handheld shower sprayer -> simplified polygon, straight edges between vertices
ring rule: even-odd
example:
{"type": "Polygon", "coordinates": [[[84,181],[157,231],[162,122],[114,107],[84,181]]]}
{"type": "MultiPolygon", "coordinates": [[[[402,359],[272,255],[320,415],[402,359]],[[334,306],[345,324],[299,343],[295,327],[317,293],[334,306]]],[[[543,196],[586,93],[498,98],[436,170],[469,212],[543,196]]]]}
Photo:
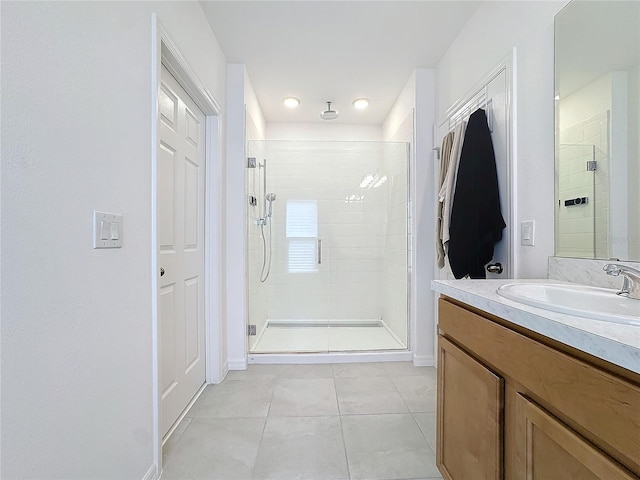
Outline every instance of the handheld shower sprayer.
{"type": "Polygon", "coordinates": [[[272,256],[272,241],[271,237],[272,233],[272,228],[271,221],[267,221],[272,215],[273,202],[276,200],[276,193],[267,193],[263,199],[268,203],[268,213],[265,202],[265,215],[257,221],[259,226],[260,226],[263,245],[263,262],[260,277],[260,282],[262,283],[266,281],[270,273],[272,256]],[[264,230],[265,225],[268,226],[268,233],[269,241],[267,241],[264,230]],[[266,247],[268,242],[268,248],[266,247]]]}
{"type": "Polygon", "coordinates": [[[272,215],[272,205],[274,200],[275,202],[276,198],[276,194],[274,193],[269,193],[265,195],[265,198],[268,203],[268,212],[267,217],[271,217],[272,215]]]}

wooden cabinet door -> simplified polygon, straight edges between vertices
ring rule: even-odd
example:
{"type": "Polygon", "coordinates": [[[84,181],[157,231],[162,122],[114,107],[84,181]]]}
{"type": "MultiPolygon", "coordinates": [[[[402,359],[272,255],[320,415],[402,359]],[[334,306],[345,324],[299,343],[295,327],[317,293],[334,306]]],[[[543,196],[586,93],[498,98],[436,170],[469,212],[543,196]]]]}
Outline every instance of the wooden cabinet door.
{"type": "Polygon", "coordinates": [[[504,380],[495,374],[443,337],[439,336],[437,439],[437,465],[446,480],[501,480],[503,476],[503,424],[504,380]]]}
{"type": "Polygon", "coordinates": [[[523,396],[518,394],[517,399],[518,404],[517,408],[520,437],[517,441],[518,456],[523,459],[522,467],[525,471],[519,473],[518,478],[529,480],[630,480],[638,478],[572,430],[534,403],[523,396]]]}

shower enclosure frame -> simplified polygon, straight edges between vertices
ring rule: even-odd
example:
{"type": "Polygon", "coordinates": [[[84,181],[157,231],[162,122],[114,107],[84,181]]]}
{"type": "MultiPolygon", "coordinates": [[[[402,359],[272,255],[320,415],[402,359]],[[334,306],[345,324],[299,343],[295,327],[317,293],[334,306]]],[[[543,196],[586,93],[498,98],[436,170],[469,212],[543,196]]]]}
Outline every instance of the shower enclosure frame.
{"type": "MultiPolygon", "coordinates": [[[[400,145],[402,150],[402,173],[406,173],[406,177],[403,182],[403,189],[406,189],[406,197],[404,201],[404,222],[403,233],[405,244],[405,260],[403,269],[406,280],[403,287],[405,299],[403,303],[405,332],[402,343],[404,347],[390,349],[334,350],[330,348],[324,350],[308,351],[256,352],[250,348],[250,341],[247,342],[247,356],[249,363],[329,363],[338,361],[343,362],[378,361],[409,361],[412,357],[412,331],[415,327],[412,316],[413,288],[413,233],[414,229],[413,220],[413,205],[412,198],[414,186],[411,142],[328,142],[290,142],[304,144],[319,143],[324,147],[337,144],[379,144],[379,148],[381,157],[386,146],[400,145]]],[[[267,190],[268,177],[264,176],[255,182],[255,187],[261,187],[262,191],[257,196],[260,203],[264,202],[264,194],[267,190]]],[[[250,328],[252,296],[250,292],[246,297],[247,305],[247,332],[250,328]]],[[[249,288],[250,268],[250,259],[247,263],[247,288],[249,288]]],[[[265,162],[261,157],[256,159],[258,164],[272,161],[267,154],[265,162]]],[[[277,141],[268,141],[248,142],[268,145],[277,141]]],[[[250,157],[255,155],[248,145],[247,150],[250,157]]],[[[381,270],[381,287],[386,278],[381,270]]],[[[249,184],[245,180],[245,188],[249,190],[249,184]]],[[[248,191],[244,192],[249,196],[253,193],[248,191]]],[[[391,192],[387,192],[386,203],[391,192]]],[[[248,218],[251,207],[247,207],[248,218]]],[[[382,249],[386,248],[383,240],[382,249]]],[[[277,318],[268,320],[278,321],[277,318]]]]}

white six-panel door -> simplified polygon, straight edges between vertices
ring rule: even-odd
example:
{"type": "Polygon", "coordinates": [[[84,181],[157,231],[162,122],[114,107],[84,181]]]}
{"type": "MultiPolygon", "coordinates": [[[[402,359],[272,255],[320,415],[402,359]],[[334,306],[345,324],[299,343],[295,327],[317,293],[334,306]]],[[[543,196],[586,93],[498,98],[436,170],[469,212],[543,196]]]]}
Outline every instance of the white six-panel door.
{"type": "Polygon", "coordinates": [[[159,141],[157,171],[158,244],[159,286],[159,344],[161,404],[160,429],[164,436],[205,381],[204,292],[204,217],[205,158],[204,135],[205,116],[163,65],[159,97],[159,141]]]}

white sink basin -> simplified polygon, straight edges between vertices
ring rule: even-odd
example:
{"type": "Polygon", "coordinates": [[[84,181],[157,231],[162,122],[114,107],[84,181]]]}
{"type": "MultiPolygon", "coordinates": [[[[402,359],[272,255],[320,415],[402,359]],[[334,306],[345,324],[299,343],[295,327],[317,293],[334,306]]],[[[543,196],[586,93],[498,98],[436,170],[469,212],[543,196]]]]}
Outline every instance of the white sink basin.
{"type": "Polygon", "coordinates": [[[498,294],[508,299],[547,310],[601,320],[624,324],[636,325],[640,326],[640,300],[632,299],[617,295],[616,290],[578,285],[553,284],[545,283],[511,283],[500,286],[497,290],[498,294]]]}

